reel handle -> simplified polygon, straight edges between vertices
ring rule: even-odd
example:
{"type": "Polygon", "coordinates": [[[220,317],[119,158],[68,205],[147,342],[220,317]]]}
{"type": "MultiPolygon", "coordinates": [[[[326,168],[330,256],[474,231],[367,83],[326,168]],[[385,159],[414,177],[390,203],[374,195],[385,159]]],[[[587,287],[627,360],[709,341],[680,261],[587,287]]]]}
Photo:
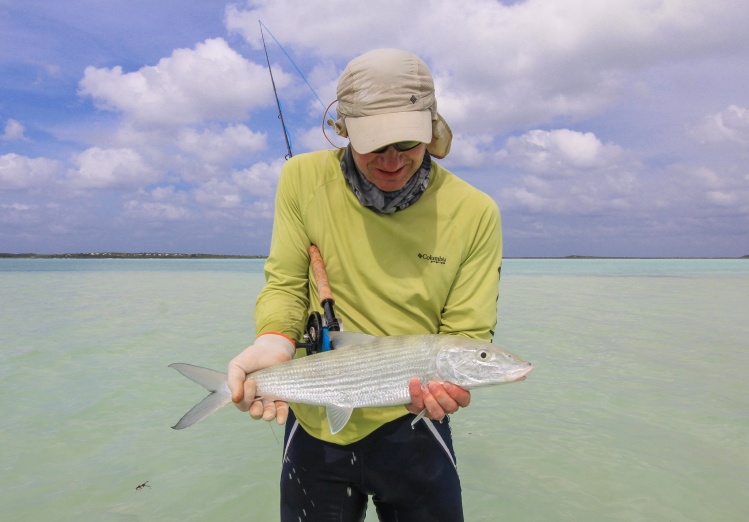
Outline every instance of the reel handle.
{"type": "Polygon", "coordinates": [[[311,245],[308,250],[311,268],[317,285],[321,305],[323,310],[327,328],[330,331],[340,331],[340,325],[336,317],[333,309],[334,301],[323,259],[319,250],[316,245],[311,245]]]}

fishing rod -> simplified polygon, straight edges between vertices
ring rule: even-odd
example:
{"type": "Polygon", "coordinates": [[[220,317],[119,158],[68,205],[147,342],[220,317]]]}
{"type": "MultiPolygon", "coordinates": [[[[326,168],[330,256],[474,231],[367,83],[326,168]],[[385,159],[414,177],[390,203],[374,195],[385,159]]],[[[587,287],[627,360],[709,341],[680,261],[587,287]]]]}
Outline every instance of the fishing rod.
{"type": "MultiPolygon", "coordinates": [[[[306,348],[308,354],[311,354],[332,349],[328,331],[340,331],[340,324],[334,313],[334,301],[323,259],[318,248],[314,244],[309,247],[310,265],[317,286],[323,313],[314,312],[309,316],[304,333],[304,341],[295,343],[297,348],[306,348]]],[[[278,117],[281,122],[288,153],[284,158],[288,160],[293,157],[288,132],[284,120],[281,106],[274,80],[264,37],[263,24],[259,19],[261,36],[269,72],[278,109],[278,117]]],[[[284,52],[323,107],[328,112],[324,105],[302,73],[274,36],[268,31],[270,35],[284,52]]]]}
{"type": "MultiPolygon", "coordinates": [[[[292,155],[290,141],[290,136],[284,122],[281,106],[272,73],[268,56],[268,53],[263,33],[267,32],[292,65],[319,103],[323,110],[322,127],[323,134],[327,141],[335,148],[340,148],[340,146],[331,141],[325,130],[326,117],[331,107],[338,100],[335,100],[326,106],[322,101],[315,90],[297,65],[286,50],[267,27],[263,24],[261,20],[258,20],[261,31],[261,36],[271,79],[273,86],[274,93],[278,108],[279,116],[286,141],[288,153],[284,159],[289,159],[292,155]]],[[[327,120],[330,125],[333,120],[327,120]]]]}
{"type": "Polygon", "coordinates": [[[273,76],[263,32],[263,25],[261,21],[259,21],[262,40],[267,63],[274,94],[278,110],[278,117],[281,123],[284,136],[288,153],[285,155],[285,159],[289,160],[292,156],[291,146],[287,129],[284,120],[281,106],[273,76]]]}
{"type": "Polygon", "coordinates": [[[318,290],[320,301],[323,311],[323,316],[318,312],[312,312],[308,319],[304,333],[304,342],[295,343],[297,348],[306,348],[308,355],[332,349],[328,332],[341,330],[339,322],[334,313],[334,301],[325,266],[320,251],[316,245],[311,245],[308,250],[311,268],[318,290]]]}

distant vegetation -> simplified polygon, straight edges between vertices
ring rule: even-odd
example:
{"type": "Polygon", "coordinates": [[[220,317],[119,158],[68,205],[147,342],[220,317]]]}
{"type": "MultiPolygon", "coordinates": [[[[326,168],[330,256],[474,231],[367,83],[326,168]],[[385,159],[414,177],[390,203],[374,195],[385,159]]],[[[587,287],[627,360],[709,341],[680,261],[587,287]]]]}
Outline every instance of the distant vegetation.
{"type": "MultiPolygon", "coordinates": [[[[231,255],[209,254],[163,253],[147,253],[97,252],[87,253],[41,254],[27,253],[14,254],[10,253],[0,253],[0,258],[58,259],[265,259],[268,255],[231,255]]],[[[507,259],[620,259],[711,259],[709,258],[682,258],[678,257],[666,258],[632,257],[617,257],[574,255],[559,257],[521,257],[506,256],[507,259]]],[[[749,259],[748,254],[737,259],[749,259]]],[[[717,259],[734,259],[732,258],[713,258],[717,259]]]]}
{"type": "Polygon", "coordinates": [[[39,254],[25,253],[20,254],[0,253],[0,258],[21,258],[54,259],[253,259],[264,258],[268,256],[250,255],[227,255],[205,254],[162,253],[131,253],[109,252],[93,252],[90,253],[39,254]]]}

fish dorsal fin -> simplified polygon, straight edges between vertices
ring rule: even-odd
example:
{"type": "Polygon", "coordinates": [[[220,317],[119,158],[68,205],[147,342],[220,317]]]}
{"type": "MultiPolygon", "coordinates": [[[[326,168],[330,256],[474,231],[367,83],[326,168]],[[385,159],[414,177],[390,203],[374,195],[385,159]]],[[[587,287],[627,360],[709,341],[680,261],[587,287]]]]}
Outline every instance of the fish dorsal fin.
{"type": "Polygon", "coordinates": [[[353,408],[349,407],[332,405],[328,405],[326,408],[327,418],[331,432],[334,435],[343,429],[348,422],[353,412],[353,408]]]}
{"type": "Polygon", "coordinates": [[[370,342],[378,338],[376,336],[355,332],[330,331],[328,335],[331,341],[332,348],[339,349],[354,345],[370,342]]]}

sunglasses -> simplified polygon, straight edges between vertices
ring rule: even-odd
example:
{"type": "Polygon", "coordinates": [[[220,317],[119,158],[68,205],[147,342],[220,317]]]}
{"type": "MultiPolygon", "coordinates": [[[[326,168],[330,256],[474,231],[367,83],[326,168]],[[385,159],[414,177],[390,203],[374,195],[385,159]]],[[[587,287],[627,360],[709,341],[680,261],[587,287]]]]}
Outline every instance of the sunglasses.
{"type": "Polygon", "coordinates": [[[423,142],[417,141],[400,141],[402,142],[393,143],[371,151],[373,153],[383,153],[391,146],[395,147],[397,151],[404,152],[412,149],[416,147],[423,142]]]}

